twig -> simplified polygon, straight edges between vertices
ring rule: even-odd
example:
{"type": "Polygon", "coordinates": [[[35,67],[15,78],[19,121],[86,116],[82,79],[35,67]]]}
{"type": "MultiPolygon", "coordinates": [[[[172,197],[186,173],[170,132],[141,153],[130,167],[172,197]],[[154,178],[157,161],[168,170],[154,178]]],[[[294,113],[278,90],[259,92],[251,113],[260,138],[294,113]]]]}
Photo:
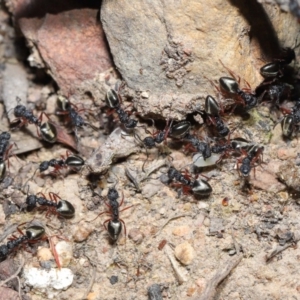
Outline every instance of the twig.
{"type": "Polygon", "coordinates": [[[241,254],[233,257],[225,266],[221,267],[207,284],[204,291],[200,297],[197,296],[192,299],[195,300],[211,300],[214,298],[216,291],[217,286],[226,278],[235,267],[239,264],[242,259],[243,255],[241,254]]]}
{"type": "Polygon", "coordinates": [[[155,237],[160,234],[164,227],[172,220],[183,217],[190,216],[192,215],[186,214],[182,214],[184,215],[179,215],[172,217],[167,220],[163,226],[161,226],[160,230],[155,234],[152,236],[155,237]]]}
{"type": "Polygon", "coordinates": [[[93,271],[91,280],[83,297],[82,296],[82,300],[86,300],[95,281],[96,275],[96,271],[97,271],[96,267],[91,261],[89,258],[90,257],[84,256],[89,260],[91,267],[92,265],[93,271]]]}
{"type": "Polygon", "coordinates": [[[174,258],[173,253],[169,245],[166,245],[165,248],[165,252],[169,259],[173,268],[177,279],[179,283],[180,284],[181,284],[187,281],[187,279],[186,277],[181,271],[177,261],[174,258]]]}
{"type": "Polygon", "coordinates": [[[15,273],[8,278],[1,282],[0,283],[0,287],[4,285],[6,283],[12,280],[12,279],[17,278],[18,282],[18,289],[20,300],[22,300],[21,293],[21,286],[18,274],[20,273],[25,263],[25,260],[22,256],[22,261],[19,267],[15,273]]]}
{"type": "Polygon", "coordinates": [[[129,169],[125,167],[125,174],[134,185],[137,192],[141,192],[141,190],[139,184],[132,174],[130,173],[129,169]]]}
{"type": "Polygon", "coordinates": [[[266,262],[270,261],[270,260],[278,254],[285,250],[291,246],[294,246],[300,239],[300,237],[299,232],[297,232],[294,237],[293,241],[290,243],[286,244],[283,246],[277,246],[276,249],[275,249],[266,255],[266,262]]]}

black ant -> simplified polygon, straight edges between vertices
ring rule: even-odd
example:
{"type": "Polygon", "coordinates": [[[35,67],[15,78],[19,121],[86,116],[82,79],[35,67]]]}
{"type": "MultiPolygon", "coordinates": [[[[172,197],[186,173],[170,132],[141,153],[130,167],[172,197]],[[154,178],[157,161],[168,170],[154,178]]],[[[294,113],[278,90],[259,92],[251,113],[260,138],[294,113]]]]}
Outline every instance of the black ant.
{"type": "Polygon", "coordinates": [[[220,156],[216,163],[217,164],[225,157],[229,156],[231,153],[235,151],[235,149],[234,149],[231,141],[230,140],[230,136],[227,137],[229,138],[225,141],[223,140],[219,141],[212,146],[211,147],[211,152],[215,154],[220,154],[220,156]]]}
{"type": "Polygon", "coordinates": [[[105,211],[99,214],[96,218],[91,221],[93,221],[103,214],[106,214],[111,216],[111,218],[105,221],[104,221],[103,225],[108,232],[113,242],[116,242],[122,230],[122,223],[124,226],[124,230],[125,236],[126,238],[126,226],[124,221],[120,218],[119,217],[119,213],[128,209],[132,207],[133,205],[126,207],[119,211],[120,205],[121,207],[124,201],[124,195],[120,203],[116,200],[119,198],[119,194],[117,190],[114,188],[109,188],[107,196],[109,203],[105,202],[104,201],[105,205],[110,209],[107,211],[105,211]],[[106,226],[106,222],[107,224],[108,222],[107,227],[106,226]]]}
{"type": "Polygon", "coordinates": [[[211,156],[211,151],[210,144],[205,142],[200,141],[198,137],[194,135],[187,133],[183,138],[183,140],[187,141],[189,144],[185,146],[185,150],[189,150],[190,149],[193,151],[201,154],[204,160],[205,160],[211,156]]]}
{"type": "Polygon", "coordinates": [[[61,155],[61,159],[52,159],[48,161],[44,161],[40,164],[38,169],[41,173],[45,171],[50,167],[52,167],[55,169],[50,173],[54,174],[59,173],[60,169],[64,168],[68,168],[76,169],[76,170],[84,165],[84,159],[77,155],[75,155],[67,151],[66,153],[66,157],[63,155],[61,155]]]}
{"type": "Polygon", "coordinates": [[[12,252],[17,250],[20,246],[26,244],[24,243],[31,244],[35,243],[43,237],[45,233],[45,229],[43,227],[35,225],[31,226],[26,229],[25,234],[24,234],[20,228],[21,226],[25,224],[24,222],[17,227],[17,231],[22,235],[20,237],[16,237],[15,235],[12,236],[7,243],[0,246],[0,261],[2,261],[6,259],[12,252]]]}
{"type": "Polygon", "coordinates": [[[9,132],[2,132],[0,135],[0,182],[3,180],[6,174],[6,167],[5,160],[9,161],[8,162],[8,169],[10,165],[9,159],[10,155],[9,154],[13,146],[15,146],[17,147],[16,143],[14,143],[10,145],[10,138],[11,136],[9,132]]]}
{"type": "MultiPolygon", "coordinates": [[[[28,110],[24,105],[18,104],[14,109],[14,114],[17,119],[15,120],[11,123],[14,127],[14,129],[22,127],[24,125],[31,124],[35,124],[37,128],[37,132],[38,136],[44,138],[42,139],[50,143],[55,143],[57,139],[57,130],[55,126],[50,122],[48,122],[42,123],[43,114],[44,115],[50,120],[49,116],[44,112],[43,111],[37,119],[37,117],[33,115],[32,111],[28,110]],[[13,125],[17,123],[17,126],[13,125]]],[[[19,97],[18,99],[17,98],[18,102],[20,101],[19,97]]]]}
{"type": "Polygon", "coordinates": [[[126,129],[130,130],[134,129],[137,125],[138,121],[129,117],[129,114],[121,108],[121,99],[120,97],[115,90],[111,89],[107,92],[106,99],[106,103],[109,108],[115,110],[118,115],[120,121],[124,126],[126,129]]]}
{"type": "Polygon", "coordinates": [[[26,203],[28,211],[29,210],[31,210],[37,207],[37,203],[39,205],[38,209],[45,210],[47,210],[46,217],[50,214],[54,214],[65,218],[71,218],[75,215],[75,211],[74,207],[70,202],[66,200],[62,200],[58,195],[52,192],[49,192],[49,196],[50,200],[49,201],[43,193],[39,193],[37,195],[28,195],[26,199],[26,203]],[[43,196],[42,197],[38,197],[39,194],[43,196]]]}
{"type": "Polygon", "coordinates": [[[70,123],[76,134],[77,128],[81,128],[84,126],[89,126],[93,129],[96,130],[99,129],[89,123],[85,122],[85,120],[78,114],[82,111],[83,111],[87,110],[85,108],[79,109],[76,105],[72,103],[66,98],[62,96],[59,96],[57,102],[59,108],[56,112],[57,115],[67,115],[70,121],[70,123]]]}
{"type": "MultiPolygon", "coordinates": [[[[143,139],[141,139],[139,135],[135,132],[134,135],[134,137],[138,139],[140,143],[144,146],[146,150],[147,158],[143,164],[142,169],[144,172],[144,167],[149,157],[149,155],[147,149],[151,149],[157,146],[157,144],[160,144],[166,141],[171,127],[172,125],[172,121],[169,127],[168,120],[166,124],[164,130],[159,130],[155,132],[152,132],[152,133],[146,129],[145,128],[145,132],[151,134],[151,136],[148,136],[143,139]]],[[[154,126],[154,120],[152,119],[151,119],[153,123],[154,126]]]]}
{"type": "Polygon", "coordinates": [[[243,177],[248,177],[250,174],[252,167],[254,168],[254,177],[255,175],[255,167],[260,164],[263,163],[263,158],[262,158],[264,147],[256,145],[253,145],[247,152],[243,149],[241,149],[241,153],[243,154],[243,157],[237,159],[237,166],[239,174],[242,174],[243,177]],[[259,163],[255,165],[256,161],[257,162],[259,163]]]}
{"type": "Polygon", "coordinates": [[[169,180],[169,184],[174,180],[178,181],[180,183],[172,183],[173,186],[179,186],[182,188],[183,194],[187,194],[191,192],[196,196],[208,196],[210,195],[212,191],[212,187],[211,186],[207,181],[199,179],[192,179],[190,174],[185,170],[184,174],[183,175],[181,171],[176,170],[174,167],[170,167],[167,174],[169,180]]]}
{"type": "Polygon", "coordinates": [[[239,85],[241,79],[239,75],[237,79],[236,78],[236,74],[235,76],[234,72],[229,69],[220,61],[223,66],[230,74],[233,78],[227,77],[221,77],[219,80],[221,91],[217,88],[221,93],[223,93],[236,96],[234,100],[235,100],[235,105],[233,109],[234,110],[236,106],[240,104],[241,105],[243,106],[245,110],[249,110],[253,108],[258,104],[259,100],[256,94],[251,93],[251,88],[248,82],[246,80],[245,82],[247,86],[246,88],[240,89],[239,85]]]}
{"type": "Polygon", "coordinates": [[[220,116],[221,113],[223,113],[223,108],[220,107],[218,103],[212,96],[208,95],[206,98],[205,103],[205,109],[204,113],[200,112],[200,113],[204,120],[207,125],[208,125],[212,124],[215,128],[217,132],[220,136],[224,137],[228,135],[230,131],[220,116]]]}
{"type": "Polygon", "coordinates": [[[283,136],[288,137],[288,138],[292,135],[295,130],[299,128],[300,118],[300,99],[297,100],[293,108],[291,110],[284,108],[281,107],[281,110],[285,113],[287,113],[287,115],[285,115],[281,122],[283,136]]]}
{"type": "Polygon", "coordinates": [[[13,146],[14,145],[10,145],[9,147],[9,144],[11,136],[9,132],[2,132],[0,135],[0,161],[1,161],[5,160],[8,156],[8,154],[10,150],[13,146]]]}

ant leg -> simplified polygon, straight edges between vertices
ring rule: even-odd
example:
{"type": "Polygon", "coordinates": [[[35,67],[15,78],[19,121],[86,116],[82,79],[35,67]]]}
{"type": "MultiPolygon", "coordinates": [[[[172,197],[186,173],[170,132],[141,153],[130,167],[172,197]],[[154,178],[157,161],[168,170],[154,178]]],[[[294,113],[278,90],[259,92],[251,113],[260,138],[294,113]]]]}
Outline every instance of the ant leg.
{"type": "Polygon", "coordinates": [[[103,225],[106,230],[107,231],[108,231],[107,227],[108,226],[104,225],[113,219],[109,219],[105,221],[104,221],[103,225]]]}
{"type": "Polygon", "coordinates": [[[36,194],[39,195],[43,195],[41,196],[45,199],[47,199],[46,195],[44,193],[40,192],[36,194]]]}
{"type": "Polygon", "coordinates": [[[123,209],[118,212],[122,212],[134,206],[135,205],[131,205],[127,207],[126,207],[123,209]]]}
{"type": "Polygon", "coordinates": [[[124,194],[122,190],[122,199],[119,205],[119,207],[123,205],[124,199],[124,194]]]}
{"type": "Polygon", "coordinates": [[[222,65],[229,73],[237,82],[239,86],[240,85],[241,77],[238,75],[233,71],[224,65],[224,64],[219,58],[219,60],[222,65]]]}
{"type": "Polygon", "coordinates": [[[51,200],[52,201],[57,203],[57,199],[61,200],[61,198],[57,193],[49,192],[49,196],[51,200]]]}
{"type": "Polygon", "coordinates": [[[105,212],[100,213],[93,219],[88,222],[93,222],[94,221],[100,216],[104,214],[112,215],[111,214],[111,213],[107,211],[103,211],[105,212]]]}

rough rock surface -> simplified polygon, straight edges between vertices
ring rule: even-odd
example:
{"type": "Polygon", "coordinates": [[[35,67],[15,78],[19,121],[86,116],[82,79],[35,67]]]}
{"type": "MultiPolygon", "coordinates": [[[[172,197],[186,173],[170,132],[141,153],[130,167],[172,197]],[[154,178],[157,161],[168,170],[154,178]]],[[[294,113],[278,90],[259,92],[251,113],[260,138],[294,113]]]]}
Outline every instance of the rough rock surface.
{"type": "Polygon", "coordinates": [[[135,95],[135,103],[142,115],[152,113],[181,118],[193,109],[200,107],[202,102],[198,99],[203,99],[209,94],[215,95],[216,91],[208,79],[215,80],[222,76],[229,76],[228,71],[221,65],[220,60],[254,87],[261,81],[259,69],[264,63],[261,58],[268,59],[279,54],[279,45],[293,47],[298,34],[295,17],[282,13],[276,5],[267,5],[263,6],[255,1],[228,1],[218,0],[213,2],[192,0],[187,2],[177,1],[151,1],[145,0],[139,1],[133,6],[130,0],[119,0],[115,1],[103,0],[101,12],[101,19],[116,66],[130,88],[140,92],[135,95]],[[147,97],[142,97],[140,91],[147,92],[147,97]]]}
{"type": "Polygon", "coordinates": [[[82,7],[76,0],[61,2],[57,1],[56,5],[46,4],[41,6],[33,0],[29,6],[27,1],[19,1],[14,7],[14,12],[19,25],[23,33],[27,39],[32,49],[32,54],[29,58],[29,62],[36,67],[46,67],[48,71],[57,83],[64,95],[68,95],[72,94],[80,96],[88,92],[95,97],[99,97],[99,92],[103,73],[109,76],[109,72],[113,65],[101,25],[99,22],[98,9],[82,7]]]}

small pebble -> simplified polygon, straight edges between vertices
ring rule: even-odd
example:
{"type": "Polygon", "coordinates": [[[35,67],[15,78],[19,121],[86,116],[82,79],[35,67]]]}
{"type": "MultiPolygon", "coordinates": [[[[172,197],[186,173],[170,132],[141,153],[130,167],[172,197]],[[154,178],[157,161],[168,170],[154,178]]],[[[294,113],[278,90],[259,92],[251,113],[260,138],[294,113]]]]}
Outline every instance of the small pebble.
{"type": "Polygon", "coordinates": [[[190,227],[183,225],[184,226],[179,226],[173,229],[172,234],[173,232],[173,235],[179,236],[183,236],[188,234],[190,231],[190,227]]]}
{"type": "Polygon", "coordinates": [[[132,228],[129,232],[128,235],[129,239],[131,239],[135,244],[139,244],[142,243],[143,239],[144,239],[144,235],[143,234],[140,230],[136,228],[132,228]]]}
{"type": "Polygon", "coordinates": [[[72,244],[69,242],[65,241],[61,241],[56,244],[55,248],[58,255],[59,261],[61,265],[61,267],[65,267],[69,265],[70,262],[73,257],[73,253],[72,244]]]}
{"type": "Polygon", "coordinates": [[[68,288],[72,284],[74,276],[71,270],[67,268],[57,269],[45,270],[27,266],[25,267],[23,272],[25,281],[26,283],[34,288],[39,289],[44,289],[53,288],[57,290],[64,290],[68,288]]]}
{"type": "Polygon", "coordinates": [[[191,264],[195,256],[195,252],[193,247],[187,242],[184,242],[184,243],[177,245],[174,252],[176,257],[182,264],[187,265],[191,264]]]}
{"type": "Polygon", "coordinates": [[[162,294],[161,292],[161,288],[159,284],[155,284],[151,285],[148,289],[148,294],[149,300],[163,300],[162,294]]]}
{"type": "Polygon", "coordinates": [[[85,241],[94,229],[94,226],[89,223],[82,221],[76,226],[73,232],[75,233],[73,235],[74,241],[79,242],[85,241]]]}
{"type": "Polygon", "coordinates": [[[114,276],[114,275],[109,278],[111,279],[109,279],[111,284],[113,285],[117,283],[118,281],[118,276],[114,276]]]}
{"type": "Polygon", "coordinates": [[[50,249],[49,248],[39,247],[37,253],[38,260],[41,262],[44,261],[48,261],[54,258],[52,254],[50,249]]]}

